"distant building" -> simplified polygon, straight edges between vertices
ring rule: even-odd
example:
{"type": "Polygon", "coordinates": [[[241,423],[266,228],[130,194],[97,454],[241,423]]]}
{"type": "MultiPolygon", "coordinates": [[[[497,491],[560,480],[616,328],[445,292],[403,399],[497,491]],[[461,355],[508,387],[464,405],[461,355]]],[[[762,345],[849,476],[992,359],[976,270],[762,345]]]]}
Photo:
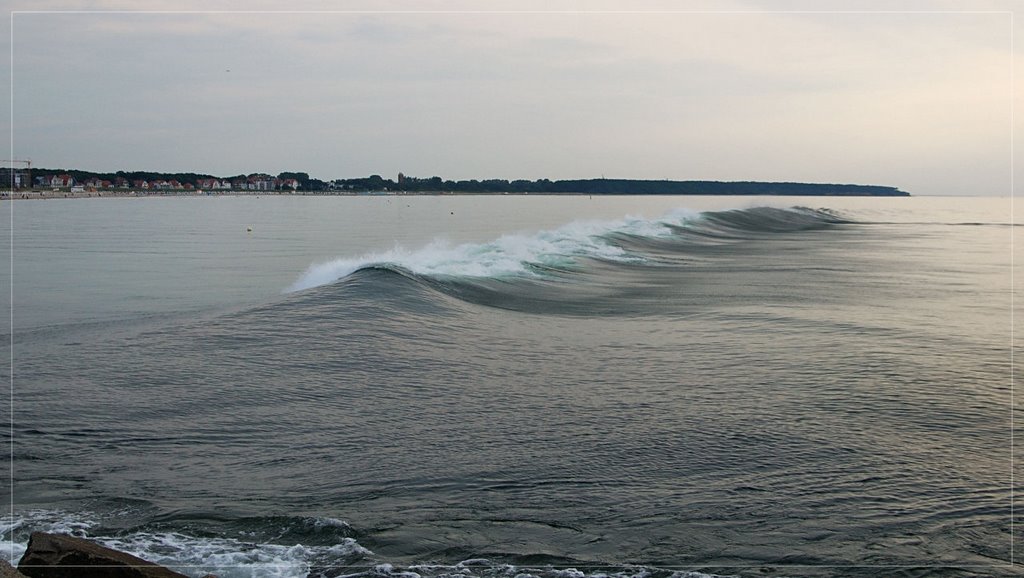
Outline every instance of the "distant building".
{"type": "Polygon", "coordinates": [[[32,188],[33,184],[30,169],[28,161],[5,161],[5,164],[17,165],[20,164],[24,166],[6,166],[0,167],[0,187],[4,188],[9,187],[13,189],[21,189],[24,187],[32,188]]]}
{"type": "Polygon", "coordinates": [[[275,189],[275,181],[278,180],[269,175],[256,173],[248,176],[245,181],[244,188],[248,190],[254,190],[267,191],[275,189]]]}
{"type": "Polygon", "coordinates": [[[201,189],[207,190],[230,189],[232,188],[231,182],[215,178],[205,178],[197,181],[197,187],[201,189]]]}
{"type": "Polygon", "coordinates": [[[64,174],[62,175],[56,175],[52,176],[49,183],[51,187],[59,188],[66,187],[72,187],[75,183],[74,179],[68,174],[64,174]]]}

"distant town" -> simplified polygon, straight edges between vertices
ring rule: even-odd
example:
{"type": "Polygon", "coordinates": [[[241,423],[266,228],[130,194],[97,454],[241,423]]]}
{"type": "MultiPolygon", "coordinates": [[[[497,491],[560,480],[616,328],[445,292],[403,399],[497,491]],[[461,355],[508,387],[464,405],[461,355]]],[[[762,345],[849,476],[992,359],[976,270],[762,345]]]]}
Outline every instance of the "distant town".
{"type": "Polygon", "coordinates": [[[910,194],[893,187],[873,185],[742,181],[744,182],[606,179],[556,180],[495,179],[454,181],[435,176],[427,178],[411,177],[399,172],[395,180],[377,175],[359,178],[324,180],[312,178],[306,172],[282,172],[275,176],[263,173],[223,177],[192,173],[160,173],[137,171],[119,171],[115,173],[100,173],[80,170],[32,168],[26,161],[23,166],[0,167],[0,198],[38,198],[128,196],[258,194],[323,195],[366,194],[531,194],[756,195],[905,196],[910,194]]]}

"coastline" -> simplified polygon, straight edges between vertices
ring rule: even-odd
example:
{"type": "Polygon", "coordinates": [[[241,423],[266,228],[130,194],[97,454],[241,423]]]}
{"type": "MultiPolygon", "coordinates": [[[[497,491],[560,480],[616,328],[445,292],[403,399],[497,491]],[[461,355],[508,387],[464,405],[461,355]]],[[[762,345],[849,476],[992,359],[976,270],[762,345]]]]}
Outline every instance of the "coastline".
{"type": "Polygon", "coordinates": [[[227,197],[294,196],[368,196],[368,193],[343,192],[337,191],[292,192],[270,191],[239,191],[210,193],[190,191],[154,191],[122,190],[87,191],[50,191],[0,191],[0,200],[37,200],[60,199],[105,198],[138,198],[227,197]]]}
{"type": "Polygon", "coordinates": [[[189,191],[146,191],[124,190],[84,191],[0,191],[0,200],[37,200],[103,198],[184,198],[233,197],[289,196],[300,197],[311,196],[326,197],[423,196],[596,196],[733,196],[741,197],[758,196],[843,197],[908,197],[912,195],[850,194],[763,194],[759,195],[743,193],[694,194],[688,193],[608,193],[570,192],[532,192],[442,191],[390,191],[378,192],[329,190],[325,191],[233,191],[212,193],[189,191]]]}

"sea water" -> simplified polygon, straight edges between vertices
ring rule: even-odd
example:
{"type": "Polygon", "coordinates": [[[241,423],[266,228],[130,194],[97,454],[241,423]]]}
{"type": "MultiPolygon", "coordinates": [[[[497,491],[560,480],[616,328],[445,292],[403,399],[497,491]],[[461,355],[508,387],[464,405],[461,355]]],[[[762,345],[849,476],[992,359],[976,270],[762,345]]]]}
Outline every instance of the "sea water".
{"type": "Polygon", "coordinates": [[[81,535],[197,576],[464,576],[555,578],[714,575],[787,576],[998,576],[1019,574],[1020,539],[1014,533],[1013,373],[1013,200],[950,198],[467,196],[259,197],[27,200],[3,205],[4,286],[12,289],[4,338],[11,401],[5,409],[6,516],[1,520],[5,557],[17,563],[32,530],[81,535]]]}

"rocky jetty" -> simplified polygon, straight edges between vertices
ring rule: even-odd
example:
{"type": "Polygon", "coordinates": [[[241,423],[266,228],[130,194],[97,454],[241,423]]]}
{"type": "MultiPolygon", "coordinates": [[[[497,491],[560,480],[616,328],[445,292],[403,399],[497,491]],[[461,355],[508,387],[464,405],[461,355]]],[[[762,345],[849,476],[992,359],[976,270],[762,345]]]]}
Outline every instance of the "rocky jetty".
{"type": "Polygon", "coordinates": [[[87,540],[64,535],[36,532],[31,535],[27,549],[20,561],[16,570],[9,565],[0,567],[0,578],[189,578],[184,575],[143,559],[96,544],[87,540]]]}

